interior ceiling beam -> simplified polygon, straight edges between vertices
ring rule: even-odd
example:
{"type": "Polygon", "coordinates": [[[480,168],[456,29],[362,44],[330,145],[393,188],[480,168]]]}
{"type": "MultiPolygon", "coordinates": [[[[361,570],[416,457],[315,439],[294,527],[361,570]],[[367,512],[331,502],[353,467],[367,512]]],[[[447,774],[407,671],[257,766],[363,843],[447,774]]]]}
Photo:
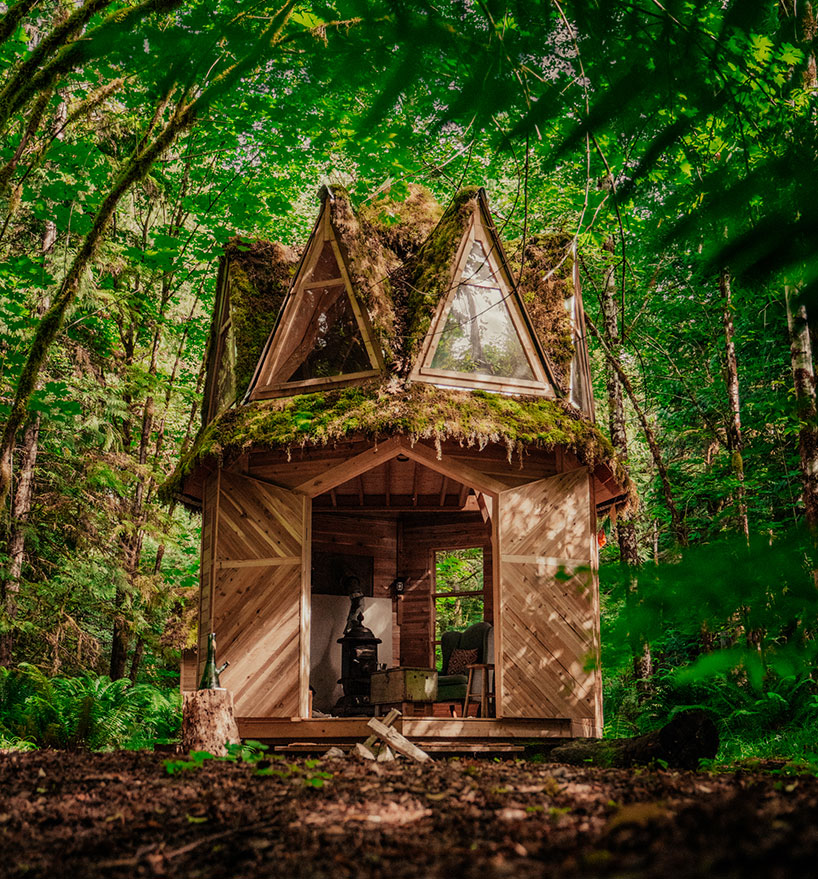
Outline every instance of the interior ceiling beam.
{"type": "Polygon", "coordinates": [[[467,500],[469,491],[469,487],[461,483],[460,490],[458,501],[458,506],[462,508],[465,504],[467,500]]]}
{"type": "Polygon", "coordinates": [[[356,482],[357,486],[359,506],[364,506],[364,487],[363,482],[362,475],[358,475],[356,482]]]}
{"type": "Polygon", "coordinates": [[[419,466],[417,462],[413,460],[412,491],[412,501],[414,506],[416,506],[418,501],[418,492],[419,466]]]}
{"type": "Polygon", "coordinates": [[[441,490],[440,488],[439,504],[441,507],[444,506],[446,495],[446,491],[448,483],[448,478],[444,475],[442,479],[441,490]]]}
{"type": "Polygon", "coordinates": [[[393,437],[343,462],[320,475],[297,485],[292,490],[315,497],[377,467],[400,454],[435,472],[480,491],[498,494],[508,488],[506,484],[478,470],[446,456],[439,457],[435,450],[419,443],[412,445],[410,441],[400,437],[393,437]]]}
{"type": "Polygon", "coordinates": [[[390,506],[390,487],[392,471],[392,460],[390,459],[385,464],[385,486],[386,506],[390,506]]]}

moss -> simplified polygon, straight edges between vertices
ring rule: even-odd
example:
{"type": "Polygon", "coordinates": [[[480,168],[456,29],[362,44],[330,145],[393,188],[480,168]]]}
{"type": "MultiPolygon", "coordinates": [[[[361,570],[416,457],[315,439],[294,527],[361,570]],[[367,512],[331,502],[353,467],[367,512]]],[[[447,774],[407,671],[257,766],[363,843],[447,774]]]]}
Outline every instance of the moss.
{"type": "Polygon", "coordinates": [[[394,199],[388,190],[372,201],[364,204],[359,210],[360,223],[369,229],[394,260],[393,269],[407,260],[411,260],[427,240],[441,219],[443,210],[429,190],[422,186],[410,184],[408,196],[404,199],[394,199]]]}
{"type": "Polygon", "coordinates": [[[476,206],[478,188],[470,187],[459,191],[414,257],[406,261],[396,277],[395,284],[402,292],[401,326],[404,337],[405,360],[408,369],[418,356],[438,303],[450,288],[452,267],[458,246],[465,232],[469,220],[476,206]]]}
{"type": "Polygon", "coordinates": [[[299,255],[295,250],[281,245],[260,241],[246,241],[236,238],[230,241],[226,250],[231,314],[236,342],[236,388],[240,398],[249,385],[265,344],[271,332],[297,266],[299,255]]]}
{"type": "Polygon", "coordinates": [[[627,479],[607,437],[565,403],[541,398],[511,397],[497,394],[443,389],[422,383],[406,384],[394,378],[383,382],[256,403],[225,412],[202,432],[194,445],[162,492],[165,497],[171,496],[205,457],[231,458],[250,448],[285,449],[330,445],[345,438],[361,437],[375,440],[401,434],[413,440],[452,441],[481,448],[490,443],[504,444],[510,457],[529,448],[564,448],[572,451],[587,465],[603,463],[611,467],[622,485],[627,479]]]}
{"type": "MultiPolygon", "coordinates": [[[[535,331],[543,348],[547,353],[555,374],[555,378],[564,392],[569,390],[570,368],[574,353],[571,316],[565,305],[565,301],[574,295],[573,273],[572,238],[564,234],[534,236],[526,241],[522,272],[519,287],[535,331]]],[[[519,275],[519,263],[511,268],[519,275]]]]}
{"type": "Polygon", "coordinates": [[[398,354],[395,347],[397,337],[395,311],[389,273],[394,269],[394,259],[390,260],[381,243],[371,228],[359,221],[346,190],[339,186],[332,186],[329,191],[332,197],[330,201],[330,218],[346,263],[354,290],[369,317],[370,323],[389,367],[398,354]]]}

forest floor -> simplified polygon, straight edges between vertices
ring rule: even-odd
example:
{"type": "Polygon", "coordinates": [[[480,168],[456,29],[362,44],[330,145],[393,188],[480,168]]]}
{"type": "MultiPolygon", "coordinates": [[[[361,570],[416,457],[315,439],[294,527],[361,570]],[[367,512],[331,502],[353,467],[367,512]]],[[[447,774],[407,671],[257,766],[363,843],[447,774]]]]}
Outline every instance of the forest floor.
{"type": "Polygon", "coordinates": [[[0,875],[11,877],[288,877],[453,877],[472,879],[547,877],[726,877],[814,875],[818,858],[818,778],[743,771],[729,774],[579,768],[538,762],[439,759],[430,765],[365,763],[354,759],[314,761],[298,759],[253,765],[207,760],[201,768],[168,775],[162,756],[144,752],[97,753],[41,752],[0,754],[0,875]]]}

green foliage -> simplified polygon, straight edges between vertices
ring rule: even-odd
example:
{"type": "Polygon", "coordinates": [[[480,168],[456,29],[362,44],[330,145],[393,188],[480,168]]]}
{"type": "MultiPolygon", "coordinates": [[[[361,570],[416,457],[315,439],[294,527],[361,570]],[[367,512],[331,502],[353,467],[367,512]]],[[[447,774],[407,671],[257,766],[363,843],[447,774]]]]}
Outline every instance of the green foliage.
{"type": "Polygon", "coordinates": [[[752,540],[749,547],[742,537],[687,549],[674,563],[639,569],[635,593],[632,572],[604,567],[603,657],[607,735],[618,736],[647,731],[665,723],[675,712],[690,708],[705,708],[715,716],[722,736],[721,761],[753,755],[818,762],[815,737],[818,732],[818,688],[813,678],[818,649],[813,632],[818,610],[818,595],[814,587],[811,537],[795,531],[772,541],[769,536],[752,540]],[[650,648],[655,670],[650,680],[640,686],[634,681],[633,658],[646,642],[650,648]]]}
{"type": "Polygon", "coordinates": [[[23,664],[18,669],[0,668],[0,737],[7,741],[19,740],[33,747],[108,749],[115,748],[143,748],[177,735],[181,720],[181,702],[178,692],[168,692],[146,684],[133,685],[127,680],[112,681],[108,678],[88,675],[73,678],[59,677],[50,678],[31,665],[23,664]]]}
{"type": "Polygon", "coordinates": [[[246,740],[240,744],[226,744],[227,755],[217,757],[206,751],[192,751],[186,760],[164,760],[165,772],[170,775],[199,770],[211,759],[219,762],[240,763],[251,767],[254,775],[262,777],[276,777],[295,781],[308,788],[320,789],[334,775],[320,769],[321,761],[316,759],[305,759],[303,765],[296,763],[287,763],[282,755],[269,754],[267,745],[254,740],[246,740]]]}

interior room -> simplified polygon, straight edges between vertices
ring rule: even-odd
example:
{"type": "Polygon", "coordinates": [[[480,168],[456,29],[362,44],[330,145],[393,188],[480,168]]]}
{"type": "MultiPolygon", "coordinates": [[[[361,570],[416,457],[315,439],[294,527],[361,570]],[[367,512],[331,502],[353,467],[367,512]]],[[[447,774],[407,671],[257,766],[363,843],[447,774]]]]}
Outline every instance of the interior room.
{"type": "MultiPolygon", "coordinates": [[[[437,669],[442,683],[437,701],[425,707],[423,714],[443,716],[462,715],[464,686],[446,692],[444,675],[446,668],[441,643],[445,632],[462,632],[477,623],[493,623],[493,592],[491,526],[487,502],[470,488],[407,457],[401,455],[314,498],[312,520],[310,670],[313,716],[338,714],[343,694],[340,644],[350,609],[350,593],[363,592],[363,623],[377,639],[377,669],[394,668],[437,669]]],[[[465,659],[490,663],[493,659],[484,648],[467,652],[465,659]]],[[[464,667],[460,676],[465,681],[468,671],[464,667]]]]}

